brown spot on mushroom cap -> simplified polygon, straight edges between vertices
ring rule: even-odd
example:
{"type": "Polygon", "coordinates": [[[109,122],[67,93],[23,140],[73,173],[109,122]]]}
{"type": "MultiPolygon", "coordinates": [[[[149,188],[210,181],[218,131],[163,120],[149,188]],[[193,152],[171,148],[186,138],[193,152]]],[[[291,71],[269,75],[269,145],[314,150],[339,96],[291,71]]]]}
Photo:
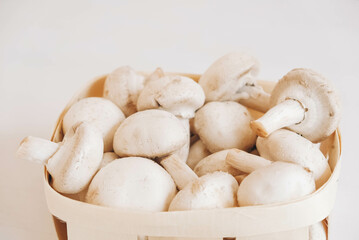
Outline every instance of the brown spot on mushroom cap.
{"type": "Polygon", "coordinates": [[[280,80],[272,91],[271,100],[271,106],[274,106],[289,98],[299,101],[306,110],[304,120],[298,124],[288,126],[288,128],[302,135],[313,142],[320,142],[330,135],[337,127],[339,123],[341,109],[339,97],[333,86],[331,84],[326,78],[312,70],[300,68],[301,69],[294,69],[288,73],[280,80]]]}

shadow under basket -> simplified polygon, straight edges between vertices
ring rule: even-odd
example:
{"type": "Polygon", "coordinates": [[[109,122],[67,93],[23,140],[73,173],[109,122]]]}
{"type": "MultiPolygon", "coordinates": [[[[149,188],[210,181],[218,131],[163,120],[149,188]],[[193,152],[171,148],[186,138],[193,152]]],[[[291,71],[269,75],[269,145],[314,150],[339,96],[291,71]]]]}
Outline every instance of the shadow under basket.
{"type": "MultiPolygon", "coordinates": [[[[229,239],[246,240],[300,240],[309,240],[309,226],[323,220],[327,227],[327,235],[330,239],[330,227],[329,215],[334,205],[341,163],[341,144],[340,133],[337,129],[330,137],[321,144],[320,148],[327,158],[333,174],[323,186],[310,195],[289,202],[266,205],[220,209],[171,212],[145,212],[116,209],[89,204],[69,198],[55,191],[50,185],[51,177],[45,169],[44,180],[45,193],[48,207],[53,219],[59,240],[65,239],[76,240],[80,239],[93,240],[132,240],[143,239],[154,240],[158,239],[179,240],[229,239]]],[[[62,118],[72,104],[85,97],[101,97],[106,76],[101,76],[88,85],[71,100],[61,114],[57,123],[51,141],[58,142],[63,139],[62,127],[62,118]]],[[[258,81],[268,93],[275,86],[274,82],[258,81]]],[[[188,74],[180,74],[198,81],[200,75],[188,74]]]]}

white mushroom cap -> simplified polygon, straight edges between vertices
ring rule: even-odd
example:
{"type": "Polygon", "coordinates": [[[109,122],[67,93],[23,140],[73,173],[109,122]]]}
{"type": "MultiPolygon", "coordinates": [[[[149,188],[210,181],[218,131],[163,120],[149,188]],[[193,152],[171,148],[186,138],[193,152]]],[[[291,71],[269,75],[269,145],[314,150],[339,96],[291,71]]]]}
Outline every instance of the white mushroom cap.
{"type": "Polygon", "coordinates": [[[52,177],[52,186],[58,191],[64,193],[77,193],[85,189],[98,169],[103,155],[103,141],[100,132],[89,123],[84,122],[70,129],[64,137],[62,145],[59,149],[48,161],[46,167],[52,177]]]}
{"type": "Polygon", "coordinates": [[[114,160],[118,159],[119,157],[116,153],[112,152],[105,152],[103,155],[102,162],[101,160],[100,168],[102,168],[114,160]]]}
{"type": "Polygon", "coordinates": [[[199,139],[190,147],[187,162],[188,166],[192,169],[196,168],[195,167],[198,163],[200,161],[204,158],[211,154],[201,140],[199,139]]]}
{"type": "Polygon", "coordinates": [[[280,161],[296,163],[307,169],[312,172],[316,182],[317,188],[323,185],[329,178],[331,174],[330,167],[327,160],[317,146],[308,140],[291,131],[282,129],[276,131],[271,134],[266,138],[258,137],[256,145],[259,152],[261,156],[269,160],[274,161],[280,161]]]}
{"type": "Polygon", "coordinates": [[[217,152],[210,155],[204,158],[195,166],[194,171],[199,177],[203,176],[203,175],[217,171],[227,172],[233,176],[237,176],[238,175],[243,174],[243,172],[234,168],[228,164],[227,165],[226,158],[229,151],[230,150],[224,150],[217,152]]]}
{"type": "Polygon", "coordinates": [[[53,188],[59,192],[67,194],[74,194],[80,192],[85,189],[99,168],[103,153],[103,142],[102,137],[99,131],[89,123],[83,122],[69,129],[61,143],[57,144],[45,140],[32,137],[25,138],[18,149],[17,154],[19,158],[32,160],[46,165],[47,169],[51,176],[53,188]],[[44,152],[47,154],[39,154],[36,152],[44,152]]]}
{"type": "Polygon", "coordinates": [[[180,120],[170,113],[162,110],[147,110],[145,111],[137,112],[124,120],[117,130],[114,137],[114,147],[115,153],[121,157],[132,156],[137,156],[151,158],[163,157],[169,155],[178,150],[185,145],[188,140],[188,133],[180,120]]]}
{"type": "Polygon", "coordinates": [[[254,57],[249,55],[242,52],[234,52],[225,55],[220,58],[213,63],[199,79],[199,83],[203,89],[205,93],[206,97],[206,101],[223,101],[232,100],[231,97],[236,94],[236,91],[247,84],[245,83],[255,83],[252,77],[257,75],[259,71],[259,65],[258,61],[254,57]],[[248,82],[247,79],[252,81],[248,82]]]}
{"type": "Polygon", "coordinates": [[[322,221],[319,222],[310,226],[309,229],[309,240],[327,240],[327,235],[325,227],[322,221]]]}
{"type": "Polygon", "coordinates": [[[238,184],[234,177],[228,173],[220,172],[215,172],[203,176],[189,183],[175,196],[170,205],[169,211],[178,211],[200,209],[206,209],[223,208],[234,207],[237,205],[236,200],[236,193],[238,189],[238,184]]]}
{"type": "Polygon", "coordinates": [[[241,104],[263,111],[267,110],[269,106],[269,96],[256,82],[256,77],[259,71],[259,63],[254,57],[242,52],[234,52],[223,56],[214,62],[199,79],[199,83],[202,87],[206,96],[206,101],[240,101],[241,104]]]}
{"type": "Polygon", "coordinates": [[[93,179],[90,185],[86,198],[86,202],[98,205],[117,208],[123,208],[133,210],[160,211],[166,211],[171,201],[177,192],[176,187],[171,177],[163,168],[153,161],[148,159],[136,157],[130,157],[115,160],[100,170],[93,179]]]}
{"type": "Polygon", "coordinates": [[[339,98],[334,88],[327,79],[312,70],[306,69],[293,69],[282,78],[276,85],[272,93],[270,101],[271,109],[261,118],[253,122],[251,127],[262,137],[266,137],[272,132],[279,128],[286,127],[293,131],[298,133],[313,142],[319,142],[323,140],[335,131],[339,123],[341,113],[339,98]]]}
{"type": "Polygon", "coordinates": [[[139,74],[129,66],[123,66],[118,68],[108,75],[105,82],[104,86],[104,90],[103,97],[109,99],[115,103],[123,112],[127,116],[131,115],[137,111],[136,107],[139,94],[143,88],[145,79],[144,76],[139,74]]]}
{"type": "Polygon", "coordinates": [[[311,173],[307,171],[302,167],[296,164],[283,162],[275,162],[272,164],[258,169],[249,174],[240,184],[237,197],[239,206],[245,206],[277,203],[296,199],[309,194],[315,191],[315,184],[314,179],[311,173]]]}
{"type": "Polygon", "coordinates": [[[250,150],[256,142],[256,136],[250,127],[251,116],[246,108],[238,103],[234,102],[210,102],[197,111],[195,117],[195,128],[200,138],[211,153],[231,148],[236,148],[244,150],[250,150]]]}
{"type": "Polygon", "coordinates": [[[178,76],[167,76],[148,82],[142,91],[138,99],[137,108],[140,111],[148,109],[154,109],[159,108],[168,111],[181,118],[193,118],[195,111],[203,105],[205,100],[205,95],[200,85],[193,80],[187,77],[176,75],[178,76]]]}
{"type": "Polygon", "coordinates": [[[121,110],[113,103],[109,100],[103,98],[95,97],[91,97],[82,99],[72,105],[65,115],[63,119],[63,132],[66,134],[67,131],[72,128],[72,126],[80,122],[85,121],[92,124],[99,129],[103,137],[104,145],[104,152],[112,151],[113,147],[113,137],[116,130],[125,117],[121,110]]]}

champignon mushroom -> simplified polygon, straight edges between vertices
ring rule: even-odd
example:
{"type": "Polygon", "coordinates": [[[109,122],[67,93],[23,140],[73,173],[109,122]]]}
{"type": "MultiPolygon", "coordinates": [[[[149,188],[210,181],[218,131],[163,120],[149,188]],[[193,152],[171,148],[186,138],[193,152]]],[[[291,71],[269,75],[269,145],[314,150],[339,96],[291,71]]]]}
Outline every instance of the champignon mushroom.
{"type": "Polygon", "coordinates": [[[185,163],[187,159],[189,150],[190,140],[189,118],[193,117],[196,110],[204,104],[205,97],[202,88],[192,79],[182,76],[165,76],[162,69],[158,69],[149,76],[148,80],[138,99],[137,107],[139,111],[150,109],[161,109],[172,113],[178,117],[183,123],[188,131],[188,140],[186,145],[177,153],[185,163]]]}
{"type": "Polygon", "coordinates": [[[171,201],[177,192],[176,187],[170,175],[160,166],[152,160],[138,157],[129,157],[120,159],[113,161],[100,170],[95,176],[91,182],[86,198],[86,202],[93,204],[116,208],[124,208],[132,210],[161,211],[166,211],[171,201]]]}
{"type": "Polygon", "coordinates": [[[199,139],[190,147],[187,161],[187,165],[192,169],[194,169],[194,168],[198,163],[200,161],[204,158],[211,154],[201,140],[199,139]]]}
{"type": "Polygon", "coordinates": [[[123,66],[118,68],[108,75],[106,79],[104,84],[104,88],[103,97],[108,99],[114,102],[123,112],[127,116],[131,115],[137,111],[136,106],[138,97],[140,92],[143,88],[145,79],[144,76],[139,74],[129,66],[123,66]]]}
{"type": "Polygon", "coordinates": [[[217,152],[210,155],[204,158],[195,166],[194,171],[199,177],[203,176],[203,175],[217,171],[227,172],[233,176],[237,176],[238,175],[243,174],[243,172],[235,168],[234,168],[226,162],[226,158],[229,151],[230,150],[224,150],[217,152]]]}
{"type": "Polygon", "coordinates": [[[224,172],[217,172],[208,174],[199,178],[188,165],[187,165],[175,155],[172,155],[161,160],[160,164],[169,172],[180,191],[175,197],[171,203],[168,211],[176,211],[196,209],[204,209],[219,208],[232,207],[236,206],[236,192],[238,188],[238,183],[232,176],[224,172]]]}
{"type": "Polygon", "coordinates": [[[269,99],[270,95],[263,90],[256,82],[256,77],[259,71],[259,65],[257,60],[253,56],[240,52],[234,52],[223,56],[214,62],[199,79],[199,83],[202,87],[206,96],[206,102],[213,101],[238,101],[242,104],[260,111],[265,112],[269,106],[269,99]]]}
{"type": "Polygon", "coordinates": [[[204,93],[200,85],[193,80],[187,77],[177,75],[175,76],[165,76],[156,80],[153,80],[147,83],[140,94],[137,103],[137,109],[140,111],[148,109],[162,109],[170,112],[179,117],[188,119],[193,117],[196,110],[204,104],[205,98],[204,93]]]}
{"type": "Polygon", "coordinates": [[[309,194],[315,191],[315,184],[314,179],[311,173],[307,171],[302,167],[296,164],[284,162],[274,162],[274,163],[256,170],[251,173],[246,177],[244,179],[239,186],[237,198],[239,206],[246,206],[267,204],[283,202],[296,199],[309,194]]]}
{"type": "Polygon", "coordinates": [[[104,152],[112,151],[113,147],[113,140],[114,134],[116,130],[125,117],[121,110],[113,103],[109,100],[103,98],[95,97],[88,97],[80,100],[71,106],[69,110],[66,113],[63,119],[63,132],[66,134],[67,131],[72,128],[72,126],[80,122],[85,121],[90,123],[97,127],[102,134],[104,143],[104,152]]]}
{"type": "Polygon", "coordinates": [[[233,207],[237,206],[236,199],[236,193],[238,189],[238,184],[234,177],[228,173],[222,172],[215,172],[203,176],[195,180],[188,183],[174,198],[170,204],[169,211],[178,211],[200,209],[205,209],[224,208],[233,207]]]}
{"type": "Polygon", "coordinates": [[[327,160],[318,147],[310,141],[291,131],[285,129],[281,129],[272,133],[266,138],[258,137],[256,145],[259,152],[261,156],[269,160],[274,161],[280,161],[296,163],[309,170],[313,173],[316,182],[317,188],[323,185],[329,178],[331,174],[331,170],[327,160]]]}
{"type": "Polygon", "coordinates": [[[150,110],[142,111],[133,114],[124,120],[117,130],[114,137],[114,150],[120,157],[135,156],[150,158],[159,158],[167,156],[178,150],[185,145],[188,140],[188,133],[181,121],[172,114],[166,111],[154,109],[150,110]]]}
{"type": "Polygon", "coordinates": [[[285,127],[299,134],[313,142],[320,142],[333,133],[339,124],[340,116],[340,108],[339,99],[334,87],[322,76],[312,70],[306,69],[293,69],[282,78],[276,85],[272,93],[270,100],[271,109],[260,118],[250,123],[252,128],[260,137],[266,137],[271,133],[278,129],[285,127]]]}
{"type": "Polygon", "coordinates": [[[56,191],[67,194],[74,194],[80,192],[86,188],[98,169],[103,155],[103,142],[101,134],[95,127],[88,123],[83,122],[74,126],[68,130],[61,143],[55,143],[47,140],[34,137],[25,137],[16,153],[19,158],[37,162],[45,165],[52,178],[52,186],[56,191]]]}
{"type": "Polygon", "coordinates": [[[231,148],[237,148],[245,150],[250,150],[256,142],[256,136],[249,126],[251,120],[251,116],[246,108],[238,103],[234,102],[209,102],[196,112],[194,123],[196,131],[208,150],[212,153],[231,148]]]}

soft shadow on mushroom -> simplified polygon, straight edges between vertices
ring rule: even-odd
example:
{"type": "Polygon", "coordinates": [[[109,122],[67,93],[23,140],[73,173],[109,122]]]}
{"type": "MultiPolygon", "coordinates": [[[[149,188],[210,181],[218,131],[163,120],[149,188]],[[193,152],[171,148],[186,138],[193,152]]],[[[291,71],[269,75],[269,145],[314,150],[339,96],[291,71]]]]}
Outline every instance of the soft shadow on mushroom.
{"type": "Polygon", "coordinates": [[[188,166],[193,170],[198,163],[200,161],[204,158],[211,154],[203,143],[199,138],[195,143],[193,143],[189,150],[189,152],[187,162],[188,166]]]}
{"type": "Polygon", "coordinates": [[[120,158],[116,153],[112,152],[105,152],[103,155],[103,156],[102,160],[100,164],[100,168],[103,168],[104,167],[111,162],[115,160],[120,158]]]}

